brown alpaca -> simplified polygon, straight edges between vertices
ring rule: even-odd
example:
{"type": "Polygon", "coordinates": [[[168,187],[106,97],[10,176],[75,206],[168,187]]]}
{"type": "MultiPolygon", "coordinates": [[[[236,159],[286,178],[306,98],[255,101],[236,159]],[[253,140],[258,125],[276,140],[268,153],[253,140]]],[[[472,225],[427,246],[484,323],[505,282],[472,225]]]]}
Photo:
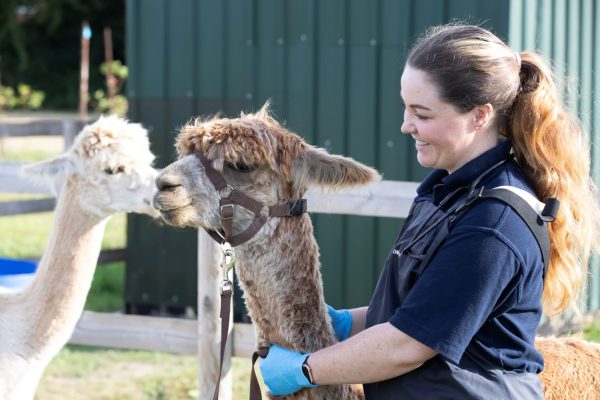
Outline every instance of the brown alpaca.
{"type": "MultiPolygon", "coordinates": [[[[323,150],[308,145],[298,136],[288,131],[270,116],[267,105],[256,114],[241,115],[238,119],[215,118],[205,121],[198,120],[182,128],[176,144],[181,159],[163,169],[157,180],[159,191],[155,198],[155,206],[160,209],[163,219],[171,225],[201,227],[217,231],[222,230],[218,192],[207,178],[204,168],[195,154],[202,154],[212,161],[212,166],[223,174],[230,185],[262,203],[270,205],[279,204],[301,198],[311,184],[335,188],[366,184],[380,179],[376,171],[348,158],[329,154],[323,150]]],[[[275,343],[301,352],[312,352],[334,344],[336,340],[326,308],[323,293],[318,249],[309,215],[284,218],[272,217],[252,239],[236,247],[236,269],[247,306],[257,332],[258,346],[275,343]]],[[[286,399],[341,400],[362,398],[361,392],[349,385],[334,385],[302,390],[292,395],[280,397],[286,399]]],[[[236,205],[233,226],[234,235],[246,228],[254,218],[254,214],[236,205]]]]}
{"type": "Polygon", "coordinates": [[[600,345],[574,338],[537,337],[535,344],[537,349],[543,354],[545,361],[545,368],[540,376],[546,400],[600,400],[600,345]]]}

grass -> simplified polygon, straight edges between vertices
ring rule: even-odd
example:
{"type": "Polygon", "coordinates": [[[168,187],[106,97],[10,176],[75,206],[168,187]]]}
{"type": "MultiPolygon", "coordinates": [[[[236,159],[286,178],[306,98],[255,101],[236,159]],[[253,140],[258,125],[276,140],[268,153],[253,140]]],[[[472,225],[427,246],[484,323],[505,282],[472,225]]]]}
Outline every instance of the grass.
{"type": "MultiPolygon", "coordinates": [[[[44,212],[42,213],[26,214],[10,216],[0,218],[0,257],[23,258],[30,258],[39,257],[43,252],[48,240],[52,224],[53,216],[53,212],[44,212]]],[[[118,214],[109,219],[103,241],[103,249],[113,249],[124,248],[126,245],[126,233],[125,229],[126,219],[126,214],[118,214]]],[[[23,198],[20,196],[2,196],[0,200],[5,201],[8,199],[23,198]]]]}
{"type": "Polygon", "coordinates": [[[596,342],[600,343],[600,321],[596,321],[590,325],[585,328],[584,329],[584,336],[587,340],[596,342]]]}
{"type": "MultiPolygon", "coordinates": [[[[197,366],[198,361],[196,357],[144,351],[124,350],[108,350],[82,346],[68,345],[50,364],[38,389],[36,400],[90,399],[115,400],[160,400],[164,399],[185,400],[198,398],[197,366]]],[[[249,382],[250,360],[235,357],[233,361],[233,372],[235,376],[233,398],[238,399],[248,398],[247,382],[249,382]]]]}
{"type": "Polygon", "coordinates": [[[8,137],[0,138],[0,161],[36,162],[60,154],[64,146],[64,139],[60,136],[30,136],[28,137],[8,137]]]}

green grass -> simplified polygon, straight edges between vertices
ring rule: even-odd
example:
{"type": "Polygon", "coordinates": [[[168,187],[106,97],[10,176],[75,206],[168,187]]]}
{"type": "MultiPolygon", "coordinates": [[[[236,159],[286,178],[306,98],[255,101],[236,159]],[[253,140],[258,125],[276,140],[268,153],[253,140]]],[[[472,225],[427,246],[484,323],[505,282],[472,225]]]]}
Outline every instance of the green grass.
{"type": "Polygon", "coordinates": [[[30,136],[28,137],[8,137],[0,138],[0,161],[35,162],[50,158],[62,153],[64,146],[64,141],[62,137],[58,136],[30,136]]]}
{"type": "MultiPolygon", "coordinates": [[[[23,258],[32,258],[41,256],[46,246],[51,230],[53,219],[53,212],[44,212],[42,213],[24,214],[20,215],[10,216],[0,218],[0,257],[23,258]]],[[[126,214],[117,214],[109,220],[104,237],[102,247],[104,249],[113,249],[124,248],[126,245],[126,214]]]]}
{"type": "Polygon", "coordinates": [[[584,329],[584,338],[587,340],[596,342],[600,343],[600,321],[595,321],[595,322],[585,328],[584,329]]]}
{"type": "MultiPolygon", "coordinates": [[[[197,357],[145,351],[101,349],[84,346],[67,345],[55,358],[46,371],[37,392],[36,400],[61,400],[65,399],[90,400],[160,400],[164,399],[185,400],[198,399],[198,361],[197,357]]],[[[233,399],[248,399],[248,387],[250,367],[250,360],[233,357],[234,386],[233,391],[233,399]]]]}

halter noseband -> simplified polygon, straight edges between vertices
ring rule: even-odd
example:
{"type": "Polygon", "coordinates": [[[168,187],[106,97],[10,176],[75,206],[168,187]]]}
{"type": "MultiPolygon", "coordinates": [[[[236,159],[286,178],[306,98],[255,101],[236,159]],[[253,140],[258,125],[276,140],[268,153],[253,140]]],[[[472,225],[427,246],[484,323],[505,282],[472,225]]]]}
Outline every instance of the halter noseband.
{"type": "Polygon", "coordinates": [[[225,178],[220,172],[213,168],[210,161],[204,154],[197,153],[195,154],[204,167],[207,176],[217,191],[220,201],[220,217],[223,227],[223,234],[215,230],[205,229],[208,234],[216,241],[221,244],[228,243],[234,247],[247,241],[253,237],[271,217],[280,217],[299,216],[307,212],[307,203],[306,199],[299,199],[284,203],[270,206],[262,203],[252,198],[228,184],[225,178]],[[255,214],[255,218],[247,228],[237,235],[233,235],[233,220],[235,208],[234,205],[238,205],[247,209],[255,214]]]}

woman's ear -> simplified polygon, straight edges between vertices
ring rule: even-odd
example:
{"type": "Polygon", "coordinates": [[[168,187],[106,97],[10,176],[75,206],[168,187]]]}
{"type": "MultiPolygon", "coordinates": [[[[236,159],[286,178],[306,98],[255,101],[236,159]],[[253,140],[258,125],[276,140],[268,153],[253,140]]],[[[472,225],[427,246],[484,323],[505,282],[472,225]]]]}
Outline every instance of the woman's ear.
{"type": "Polygon", "coordinates": [[[494,107],[489,103],[477,106],[473,110],[473,128],[476,130],[480,130],[486,128],[489,124],[492,119],[494,111],[494,107]]]}

